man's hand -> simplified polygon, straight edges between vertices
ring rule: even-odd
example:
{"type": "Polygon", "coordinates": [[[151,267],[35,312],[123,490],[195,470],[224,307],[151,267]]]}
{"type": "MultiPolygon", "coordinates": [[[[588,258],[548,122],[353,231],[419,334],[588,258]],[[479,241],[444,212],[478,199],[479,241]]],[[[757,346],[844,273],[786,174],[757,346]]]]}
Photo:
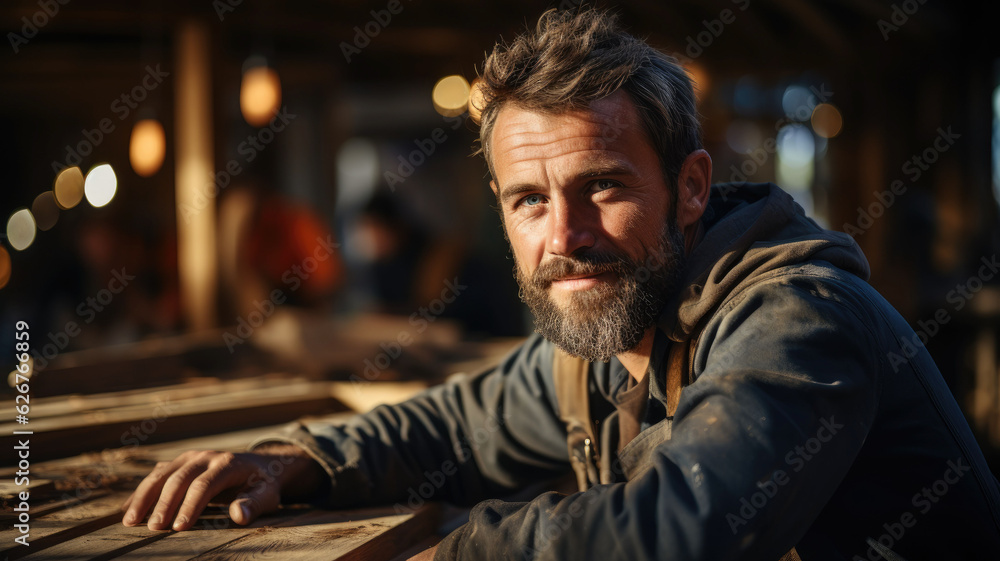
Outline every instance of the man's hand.
{"type": "Polygon", "coordinates": [[[191,527],[211,499],[226,489],[239,488],[239,494],[229,507],[229,517],[238,524],[247,525],[262,514],[276,509],[282,496],[307,496],[316,490],[325,474],[320,466],[300,448],[289,444],[279,444],[256,450],[252,453],[237,453],[213,451],[188,451],[171,462],[160,462],[123,504],[123,525],[138,526],[155,503],[147,526],[152,530],[185,530],[191,527]]]}

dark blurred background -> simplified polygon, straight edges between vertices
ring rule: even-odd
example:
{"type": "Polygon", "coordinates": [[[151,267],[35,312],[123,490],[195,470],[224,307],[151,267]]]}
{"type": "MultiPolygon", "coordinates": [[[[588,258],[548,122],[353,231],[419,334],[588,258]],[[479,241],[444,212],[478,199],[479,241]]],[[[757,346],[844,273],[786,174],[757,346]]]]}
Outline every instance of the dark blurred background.
{"type": "MultiPolygon", "coordinates": [[[[0,341],[13,341],[17,319],[31,325],[35,390],[52,395],[158,385],[176,376],[279,370],[329,378],[440,378],[444,364],[459,362],[463,346],[527,334],[531,320],[519,302],[484,163],[472,153],[478,129],[465,104],[485,52],[532,24],[547,6],[573,10],[579,2],[337,1],[212,1],[8,0],[0,8],[0,170],[0,210],[7,221],[0,250],[0,341]],[[351,355],[352,343],[368,332],[371,345],[351,355]]],[[[776,181],[824,226],[853,234],[872,263],[872,282],[921,333],[985,447],[994,457],[1000,443],[1000,381],[998,375],[1000,292],[991,267],[998,249],[997,208],[1000,185],[1000,51],[994,30],[995,13],[986,2],[734,0],[656,2],[639,0],[613,4],[627,28],[682,61],[698,84],[706,147],[713,156],[715,181],[776,181]]],[[[3,344],[2,360],[15,365],[11,345],[3,344]]]]}

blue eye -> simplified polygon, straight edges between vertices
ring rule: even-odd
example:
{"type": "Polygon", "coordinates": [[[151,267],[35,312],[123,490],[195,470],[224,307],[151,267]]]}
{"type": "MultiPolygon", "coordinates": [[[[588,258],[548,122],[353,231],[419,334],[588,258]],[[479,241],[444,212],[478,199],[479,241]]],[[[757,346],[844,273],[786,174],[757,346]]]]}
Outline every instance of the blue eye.
{"type": "Polygon", "coordinates": [[[542,202],[542,198],[538,195],[529,195],[522,200],[523,204],[530,206],[534,206],[542,202]]]}
{"type": "Polygon", "coordinates": [[[616,181],[605,179],[594,181],[593,185],[595,190],[601,191],[616,187],[619,185],[616,181]]]}

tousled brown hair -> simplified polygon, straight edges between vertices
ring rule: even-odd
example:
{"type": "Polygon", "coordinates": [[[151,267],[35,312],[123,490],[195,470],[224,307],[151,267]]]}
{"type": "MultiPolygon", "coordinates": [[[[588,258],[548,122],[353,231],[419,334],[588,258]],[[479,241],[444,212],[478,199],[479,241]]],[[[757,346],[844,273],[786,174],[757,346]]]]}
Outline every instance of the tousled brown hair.
{"type": "Polygon", "coordinates": [[[657,154],[668,185],[674,185],[686,156],[701,147],[701,132],[691,80],[676,59],[660,52],[643,41],[620,29],[613,13],[589,8],[577,11],[549,10],[541,16],[533,33],[527,31],[505,46],[498,44],[484,62],[481,79],[483,97],[480,133],[480,152],[484,155],[491,174],[495,178],[491,138],[498,112],[508,104],[532,111],[555,113],[587,108],[591,102],[607,97],[620,89],[627,93],[636,107],[639,118],[657,154]]]}

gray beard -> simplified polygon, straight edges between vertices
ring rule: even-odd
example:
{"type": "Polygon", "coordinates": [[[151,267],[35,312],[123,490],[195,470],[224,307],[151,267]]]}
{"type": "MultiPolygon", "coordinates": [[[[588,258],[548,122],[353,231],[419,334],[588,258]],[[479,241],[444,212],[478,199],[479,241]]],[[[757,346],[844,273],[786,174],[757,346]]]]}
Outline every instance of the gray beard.
{"type": "Polygon", "coordinates": [[[675,222],[669,219],[662,231],[658,246],[648,253],[644,261],[634,261],[625,256],[612,253],[585,252],[568,257],[557,257],[539,266],[529,279],[515,264],[515,276],[520,287],[520,298],[530,307],[535,319],[535,330],[567,353],[592,361],[608,361],[611,357],[636,348],[642,340],[648,328],[652,326],[669,297],[675,289],[684,264],[683,236],[675,222]],[[572,275],[589,275],[604,272],[613,273],[617,280],[591,290],[572,292],[567,307],[561,307],[552,300],[549,291],[553,280],[572,275]]]}

